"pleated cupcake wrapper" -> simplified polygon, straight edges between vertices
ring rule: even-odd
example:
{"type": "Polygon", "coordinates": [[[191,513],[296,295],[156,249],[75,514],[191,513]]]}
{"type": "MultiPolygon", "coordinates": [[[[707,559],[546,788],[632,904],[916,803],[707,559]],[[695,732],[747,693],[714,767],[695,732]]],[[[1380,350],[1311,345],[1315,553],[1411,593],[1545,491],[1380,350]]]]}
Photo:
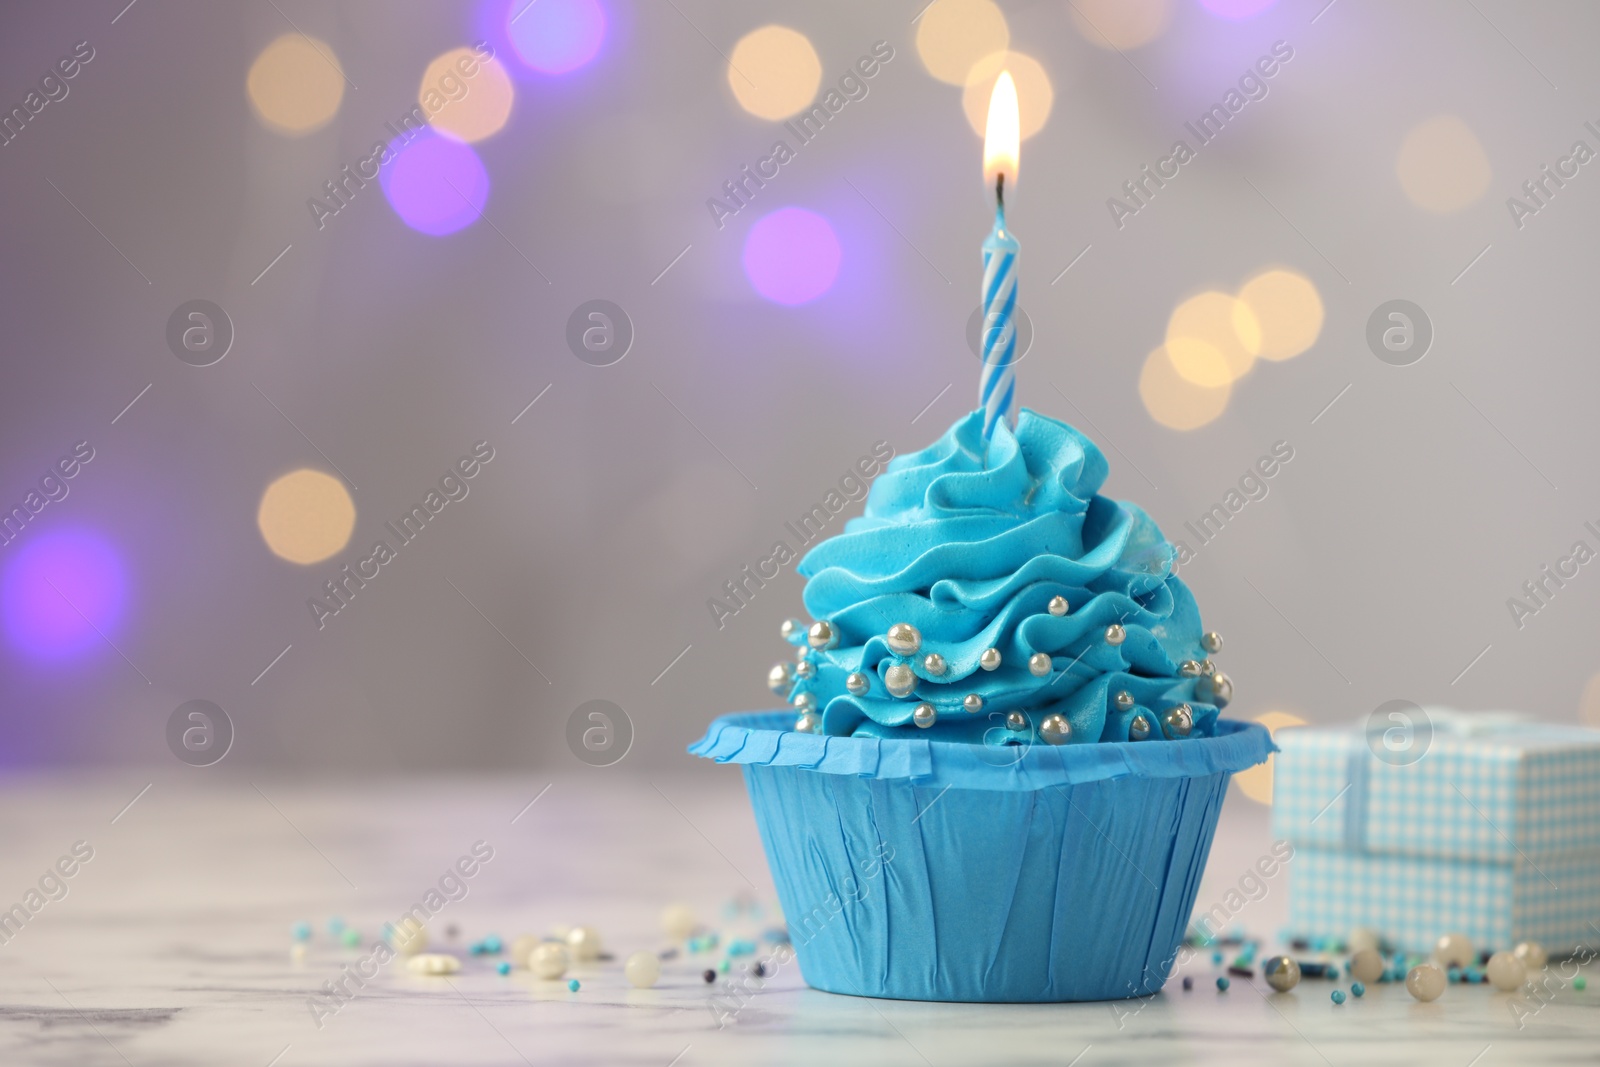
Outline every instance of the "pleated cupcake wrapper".
{"type": "Polygon", "coordinates": [[[1153,993],[1165,982],[1188,924],[1230,774],[1263,761],[1274,748],[1264,727],[1219,720],[1216,737],[1170,742],[1033,746],[1008,755],[919,739],[827,737],[793,733],[791,712],[724,715],[689,751],[742,767],[802,975],[814,988],[840,993],[912,1000],[1026,1002],[1117,999],[1153,993]]]}

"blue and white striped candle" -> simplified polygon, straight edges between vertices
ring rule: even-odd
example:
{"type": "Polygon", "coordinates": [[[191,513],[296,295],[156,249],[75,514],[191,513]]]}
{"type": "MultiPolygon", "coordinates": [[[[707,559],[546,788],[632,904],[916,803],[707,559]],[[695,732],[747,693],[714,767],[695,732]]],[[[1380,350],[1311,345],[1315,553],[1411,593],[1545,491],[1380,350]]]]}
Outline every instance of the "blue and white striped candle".
{"type": "Polygon", "coordinates": [[[985,411],[983,430],[985,439],[989,440],[1001,419],[1014,427],[1016,329],[1015,325],[1016,285],[1016,261],[1021,246],[1006,228],[1003,204],[997,208],[994,228],[983,244],[982,304],[984,311],[982,342],[983,365],[980,386],[980,402],[985,411]]]}
{"type": "Polygon", "coordinates": [[[995,188],[997,203],[994,227],[982,246],[984,267],[981,298],[983,311],[982,354],[983,365],[980,383],[980,404],[984,410],[983,438],[989,441],[1002,418],[1014,428],[1016,335],[1017,259],[1021,246],[1006,227],[1004,193],[1008,177],[1014,187],[1018,166],[1020,127],[1016,86],[1009,71],[1002,71],[992,92],[986,126],[984,154],[984,180],[995,188]]]}

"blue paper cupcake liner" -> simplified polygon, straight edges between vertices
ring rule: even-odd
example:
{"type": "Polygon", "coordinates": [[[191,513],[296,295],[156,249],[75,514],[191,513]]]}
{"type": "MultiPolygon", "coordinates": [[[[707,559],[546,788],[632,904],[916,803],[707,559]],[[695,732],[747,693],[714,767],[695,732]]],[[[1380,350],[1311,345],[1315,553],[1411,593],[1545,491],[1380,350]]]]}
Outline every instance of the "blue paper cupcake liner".
{"type": "Polygon", "coordinates": [[[816,989],[845,994],[929,1001],[1030,1002],[1105,1000],[1147,995],[1162,988],[1185,933],[1231,773],[1262,762],[1275,748],[1260,725],[1218,720],[1214,737],[1176,741],[989,748],[908,738],[832,737],[793,732],[791,711],[720,716],[690,753],[741,766],[802,975],[816,989]]]}

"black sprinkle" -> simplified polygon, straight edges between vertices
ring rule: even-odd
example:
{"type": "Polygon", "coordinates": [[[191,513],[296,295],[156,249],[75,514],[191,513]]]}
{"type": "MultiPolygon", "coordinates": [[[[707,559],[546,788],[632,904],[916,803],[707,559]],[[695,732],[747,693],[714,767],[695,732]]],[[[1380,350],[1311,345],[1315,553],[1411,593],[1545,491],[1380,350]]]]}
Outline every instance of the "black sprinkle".
{"type": "Polygon", "coordinates": [[[604,962],[609,962],[614,961],[616,957],[612,954],[608,952],[602,952],[595,958],[599,961],[604,962]]]}
{"type": "Polygon", "coordinates": [[[663,960],[668,960],[675,959],[679,954],[677,949],[673,947],[669,947],[658,952],[658,957],[663,960]]]}
{"type": "Polygon", "coordinates": [[[1192,991],[1193,987],[1193,980],[1192,976],[1184,976],[1182,980],[1182,988],[1186,991],[1192,991]]]}
{"type": "Polygon", "coordinates": [[[455,924],[451,924],[446,927],[446,937],[453,940],[459,936],[459,928],[455,924]]]}
{"type": "Polygon", "coordinates": [[[1253,968],[1242,966],[1231,965],[1227,968],[1228,974],[1246,978],[1253,978],[1254,973],[1253,968]]]}
{"type": "Polygon", "coordinates": [[[705,983],[710,984],[714,983],[716,979],[716,970],[708,969],[703,972],[703,978],[705,983]]]}
{"type": "Polygon", "coordinates": [[[1482,950],[1479,955],[1479,965],[1487,965],[1494,952],[1487,950],[1482,950]]]}
{"type": "Polygon", "coordinates": [[[767,977],[766,967],[763,962],[757,961],[751,965],[750,970],[753,975],[758,978],[763,978],[767,977]]]}
{"type": "Polygon", "coordinates": [[[1310,946],[1309,940],[1302,938],[1297,938],[1290,941],[1290,947],[1297,951],[1304,951],[1309,950],[1310,946]]]}

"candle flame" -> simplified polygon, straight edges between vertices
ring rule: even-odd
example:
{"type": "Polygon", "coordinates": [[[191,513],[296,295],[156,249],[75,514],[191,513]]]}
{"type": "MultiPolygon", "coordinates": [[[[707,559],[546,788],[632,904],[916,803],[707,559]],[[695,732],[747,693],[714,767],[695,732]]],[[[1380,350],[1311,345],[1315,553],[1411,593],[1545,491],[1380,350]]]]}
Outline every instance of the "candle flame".
{"type": "Polygon", "coordinates": [[[993,187],[1003,173],[1007,186],[1015,186],[1019,166],[1020,125],[1018,97],[1015,83],[1009,70],[1003,70],[992,91],[987,117],[983,164],[985,186],[993,187]]]}

